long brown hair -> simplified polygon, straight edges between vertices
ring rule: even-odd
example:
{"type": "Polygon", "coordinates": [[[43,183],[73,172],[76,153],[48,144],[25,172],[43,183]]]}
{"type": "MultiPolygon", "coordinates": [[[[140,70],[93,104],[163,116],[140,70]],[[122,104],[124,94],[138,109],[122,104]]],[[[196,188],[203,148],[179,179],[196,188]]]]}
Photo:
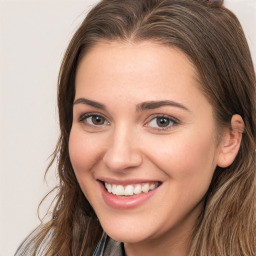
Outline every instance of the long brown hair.
{"type": "Polygon", "coordinates": [[[73,37],[68,47],[61,66],[58,84],[58,97],[59,119],[61,134],[55,151],[53,160],[57,160],[59,181],[57,197],[51,220],[41,225],[26,247],[34,255],[49,235],[51,244],[45,247],[45,255],[74,256],[91,255],[97,244],[103,232],[92,207],[82,193],[73,171],[68,152],[68,146],[69,136],[72,124],[72,111],[75,92],[75,82],[76,69],[80,60],[93,45],[100,41],[109,41],[116,40],[137,42],[147,40],[181,49],[190,59],[197,69],[200,76],[202,90],[214,108],[217,122],[222,125],[229,126],[232,115],[237,114],[241,115],[245,124],[245,129],[239,153],[232,165],[226,168],[216,168],[212,182],[205,198],[204,208],[195,226],[189,250],[189,256],[256,256],[255,243],[255,162],[256,113],[255,104],[255,74],[248,46],[241,26],[234,14],[223,6],[215,5],[214,1],[200,0],[103,0],[91,10],[73,37]]]}

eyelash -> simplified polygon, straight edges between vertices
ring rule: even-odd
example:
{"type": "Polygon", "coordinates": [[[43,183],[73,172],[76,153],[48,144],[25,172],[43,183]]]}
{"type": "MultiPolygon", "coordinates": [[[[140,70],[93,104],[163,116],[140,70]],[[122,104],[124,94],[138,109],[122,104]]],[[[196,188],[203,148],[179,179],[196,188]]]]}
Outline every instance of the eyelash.
{"type": "MultiPolygon", "coordinates": [[[[102,114],[96,113],[88,113],[81,115],[79,118],[79,122],[84,122],[86,119],[94,117],[99,117],[104,119],[104,123],[105,122],[109,123],[107,125],[111,124],[107,121],[107,120],[102,114]]],[[[93,127],[102,126],[102,125],[91,124],[87,122],[86,121],[86,125],[93,126],[93,127]]]]}
{"type": "Polygon", "coordinates": [[[168,115],[162,114],[156,114],[150,117],[150,121],[147,122],[145,126],[148,127],[161,131],[165,131],[170,130],[174,128],[174,126],[176,126],[181,122],[178,119],[168,115]],[[164,119],[168,120],[169,124],[168,122],[168,126],[164,127],[153,127],[149,126],[149,123],[153,121],[154,119],[158,119],[156,118],[164,119]],[[171,123],[173,124],[169,125],[171,123]]]}
{"type": "MultiPolygon", "coordinates": [[[[168,115],[162,114],[156,114],[152,116],[151,115],[149,122],[148,120],[144,126],[151,128],[155,130],[164,131],[172,129],[172,128],[180,123],[180,122],[178,119],[168,115]],[[161,118],[166,120],[169,122],[168,125],[169,126],[163,127],[153,127],[149,125],[150,123],[157,119],[157,118],[161,118]],[[169,125],[170,124],[171,122],[171,125],[169,125]]],[[[110,125],[110,123],[102,114],[96,113],[88,113],[81,115],[79,118],[79,122],[83,122],[86,121],[85,124],[86,125],[97,128],[101,128],[104,125],[110,125]],[[107,124],[98,124],[100,125],[95,124],[91,124],[85,119],[92,118],[94,117],[98,117],[103,118],[104,122],[104,123],[107,122],[107,124]]]]}

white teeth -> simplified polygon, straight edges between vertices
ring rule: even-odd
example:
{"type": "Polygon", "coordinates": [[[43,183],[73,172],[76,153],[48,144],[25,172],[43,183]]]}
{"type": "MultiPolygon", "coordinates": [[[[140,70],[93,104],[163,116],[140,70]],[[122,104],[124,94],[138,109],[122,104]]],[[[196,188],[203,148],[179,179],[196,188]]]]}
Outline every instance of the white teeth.
{"type": "Polygon", "coordinates": [[[111,188],[111,192],[112,194],[116,194],[116,192],[117,188],[116,190],[117,186],[115,185],[114,184],[111,188]]]}
{"type": "Polygon", "coordinates": [[[152,190],[156,188],[156,184],[152,183],[154,184],[152,184],[149,186],[149,190],[152,190]]]}
{"type": "Polygon", "coordinates": [[[149,184],[145,184],[143,185],[141,190],[145,193],[147,193],[149,190],[149,184]]]}
{"type": "Polygon", "coordinates": [[[146,193],[150,191],[155,189],[158,185],[158,183],[156,182],[154,183],[149,183],[139,184],[129,185],[125,186],[107,183],[105,183],[105,187],[108,192],[118,196],[128,196],[137,195],[142,193],[146,193]]]}
{"type": "Polygon", "coordinates": [[[136,195],[141,193],[141,185],[136,185],[134,189],[134,194],[136,194],[136,195]]]}
{"type": "Polygon", "coordinates": [[[116,190],[115,192],[117,192],[114,194],[119,195],[123,195],[124,193],[124,187],[120,185],[117,185],[116,190]]]}
{"type": "Polygon", "coordinates": [[[125,196],[133,195],[134,189],[135,188],[131,185],[127,185],[129,186],[126,186],[124,193],[125,196]]]}
{"type": "Polygon", "coordinates": [[[112,189],[111,185],[109,184],[107,184],[105,185],[109,193],[111,193],[112,189]]]}

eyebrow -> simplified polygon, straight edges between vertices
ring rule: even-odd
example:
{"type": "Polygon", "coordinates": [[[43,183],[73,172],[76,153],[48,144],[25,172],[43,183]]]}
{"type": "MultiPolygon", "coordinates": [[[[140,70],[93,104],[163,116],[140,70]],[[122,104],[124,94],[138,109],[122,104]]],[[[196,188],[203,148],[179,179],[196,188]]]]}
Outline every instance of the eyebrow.
{"type": "Polygon", "coordinates": [[[136,108],[137,111],[141,111],[153,109],[159,108],[165,106],[170,106],[180,108],[190,112],[190,110],[186,107],[180,103],[173,101],[168,100],[164,100],[162,101],[152,101],[144,102],[140,104],[137,105],[136,108]]]}
{"type": "Polygon", "coordinates": [[[106,109],[105,105],[102,104],[88,99],[82,98],[78,98],[78,99],[74,101],[73,105],[79,104],[83,104],[91,106],[99,109],[106,110],[106,109]]]}
{"type": "MultiPolygon", "coordinates": [[[[190,110],[186,107],[180,103],[173,101],[167,100],[164,100],[160,101],[149,101],[141,103],[136,105],[136,111],[143,111],[152,109],[156,109],[165,106],[170,106],[180,108],[182,109],[190,112],[190,110]]],[[[79,104],[83,104],[91,106],[102,110],[106,110],[106,106],[98,102],[94,101],[84,98],[78,98],[78,99],[74,101],[73,105],[79,104]]]]}

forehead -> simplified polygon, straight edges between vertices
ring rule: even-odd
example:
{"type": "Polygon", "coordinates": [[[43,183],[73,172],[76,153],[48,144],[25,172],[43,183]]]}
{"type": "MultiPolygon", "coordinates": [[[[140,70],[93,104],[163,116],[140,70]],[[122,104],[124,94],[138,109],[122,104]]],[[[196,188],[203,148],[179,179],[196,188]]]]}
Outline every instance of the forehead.
{"type": "MultiPolygon", "coordinates": [[[[156,90],[159,92],[160,86],[164,92],[164,85],[177,86],[181,87],[182,84],[193,85],[200,88],[200,84],[197,70],[190,60],[182,51],[177,48],[163,45],[149,41],[138,42],[138,43],[114,41],[115,42],[100,42],[95,45],[84,55],[79,64],[76,75],[76,91],[82,87],[88,91],[106,88],[110,82],[111,86],[118,85],[118,91],[125,87],[131,89],[136,83],[138,92],[142,86],[149,91],[156,90]]],[[[176,90],[180,89],[176,86],[176,90]]]]}

